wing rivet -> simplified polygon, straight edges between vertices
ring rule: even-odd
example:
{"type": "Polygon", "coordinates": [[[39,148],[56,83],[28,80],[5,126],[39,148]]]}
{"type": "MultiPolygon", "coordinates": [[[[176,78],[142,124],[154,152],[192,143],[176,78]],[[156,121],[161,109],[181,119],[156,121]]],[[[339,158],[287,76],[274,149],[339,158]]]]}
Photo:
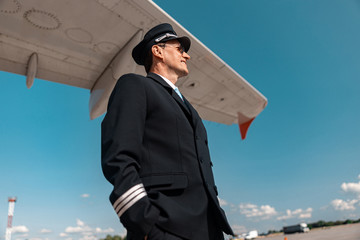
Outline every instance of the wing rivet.
{"type": "Polygon", "coordinates": [[[34,9],[33,9],[26,11],[24,14],[24,18],[35,27],[45,30],[55,30],[59,28],[61,24],[59,19],[53,14],[45,11],[34,9]]]}
{"type": "Polygon", "coordinates": [[[18,13],[21,8],[21,4],[17,1],[19,0],[14,0],[10,1],[6,1],[8,2],[12,2],[13,8],[11,9],[12,8],[7,8],[7,4],[8,5],[11,3],[6,4],[6,3],[3,4],[3,8],[1,9],[0,7],[0,13],[13,14],[18,13]],[[4,7],[5,5],[5,9],[4,7]]]}

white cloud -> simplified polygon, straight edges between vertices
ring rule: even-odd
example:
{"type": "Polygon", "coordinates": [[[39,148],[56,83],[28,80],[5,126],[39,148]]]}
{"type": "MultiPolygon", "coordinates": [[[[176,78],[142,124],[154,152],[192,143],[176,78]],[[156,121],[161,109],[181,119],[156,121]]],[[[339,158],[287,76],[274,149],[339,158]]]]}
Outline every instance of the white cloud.
{"type": "Polygon", "coordinates": [[[29,230],[26,226],[22,225],[20,226],[13,226],[12,229],[12,233],[25,233],[29,232],[29,230]]]}
{"type": "Polygon", "coordinates": [[[277,220],[284,220],[288,219],[293,218],[293,214],[292,214],[291,210],[287,209],[289,210],[286,210],[286,215],[278,217],[277,220]]]}
{"type": "Polygon", "coordinates": [[[341,189],[345,192],[347,192],[356,194],[360,196],[360,182],[356,183],[349,182],[351,183],[344,183],[341,185],[341,189]]]}
{"type": "Polygon", "coordinates": [[[85,223],[79,219],[77,219],[77,226],[69,226],[65,228],[65,233],[79,233],[84,234],[88,232],[92,232],[92,230],[89,226],[85,225],[85,223]]]}
{"type": "MultiPolygon", "coordinates": [[[[336,199],[331,202],[331,205],[335,210],[340,211],[352,211],[356,210],[355,204],[360,203],[360,180],[358,183],[352,182],[345,183],[345,182],[341,184],[341,188],[344,192],[352,194],[354,194],[358,197],[354,199],[343,200],[341,199],[336,199]]],[[[360,175],[358,175],[358,179],[360,179],[360,175]]]]}
{"type": "Polygon", "coordinates": [[[241,225],[233,225],[231,226],[234,232],[234,233],[240,235],[238,234],[246,233],[247,231],[246,227],[245,227],[241,225]]]}
{"type": "Polygon", "coordinates": [[[97,238],[97,234],[106,234],[115,232],[115,230],[111,228],[104,229],[98,228],[100,227],[92,228],[85,223],[79,219],[77,219],[76,222],[76,226],[70,226],[66,227],[64,232],[59,235],[62,237],[67,237],[71,234],[77,234],[82,236],[78,239],[81,240],[96,240],[97,238]]]}
{"type": "Polygon", "coordinates": [[[93,235],[86,235],[84,236],[78,240],[97,240],[97,237],[93,235]]]}
{"type": "Polygon", "coordinates": [[[66,237],[69,236],[65,233],[60,233],[59,236],[62,237],[66,237]]]}
{"type": "Polygon", "coordinates": [[[301,219],[311,218],[312,216],[312,214],[310,213],[303,213],[305,214],[300,214],[299,217],[301,219]]]}
{"type": "Polygon", "coordinates": [[[25,234],[16,234],[16,238],[14,239],[19,240],[23,240],[23,238],[28,238],[29,234],[27,233],[23,233],[25,234]]]}
{"type": "Polygon", "coordinates": [[[114,229],[110,228],[106,229],[102,229],[98,227],[95,229],[96,234],[97,233],[113,233],[114,231],[114,229]]]}
{"type": "Polygon", "coordinates": [[[41,228],[40,233],[46,234],[47,233],[51,233],[52,231],[53,230],[46,229],[42,229],[41,228]]]}
{"type": "Polygon", "coordinates": [[[229,203],[225,200],[220,198],[218,198],[220,205],[220,206],[224,207],[222,206],[227,206],[228,204],[229,203]]]}
{"type": "Polygon", "coordinates": [[[77,225],[81,227],[84,227],[85,225],[85,223],[79,219],[77,219],[77,225]]]}
{"type": "Polygon", "coordinates": [[[279,220],[284,220],[294,218],[304,219],[305,218],[311,218],[313,209],[312,208],[308,208],[305,210],[301,209],[297,209],[293,211],[289,210],[290,209],[286,210],[286,215],[280,216],[276,219],[279,220]]]}
{"type": "Polygon", "coordinates": [[[80,196],[83,198],[89,198],[90,196],[90,194],[85,193],[80,196]]]}
{"type": "Polygon", "coordinates": [[[240,213],[244,215],[249,218],[255,217],[259,217],[264,220],[264,219],[268,219],[272,216],[277,215],[277,213],[274,207],[272,207],[269,205],[263,205],[259,207],[257,205],[251,204],[241,204],[239,205],[240,211],[240,213]]]}
{"type": "Polygon", "coordinates": [[[74,227],[70,226],[65,228],[65,233],[80,233],[84,231],[84,229],[82,227],[78,226],[74,227]]]}
{"type": "Polygon", "coordinates": [[[248,203],[250,204],[241,204],[239,205],[240,209],[244,208],[248,208],[252,209],[253,208],[257,208],[257,205],[252,204],[248,203]]]}
{"type": "Polygon", "coordinates": [[[331,204],[334,208],[336,210],[342,211],[347,210],[354,210],[356,209],[354,205],[358,202],[360,201],[356,199],[350,200],[345,201],[340,199],[336,199],[332,201],[331,204]]]}
{"type": "Polygon", "coordinates": [[[81,233],[83,234],[82,235],[86,236],[90,236],[94,234],[93,231],[85,231],[81,233]]]}
{"type": "MultiPolygon", "coordinates": [[[[358,200],[360,200],[360,180],[359,182],[355,183],[357,182],[342,183],[341,188],[344,192],[356,195],[358,200]]],[[[360,175],[358,175],[358,179],[360,179],[360,175]]]]}

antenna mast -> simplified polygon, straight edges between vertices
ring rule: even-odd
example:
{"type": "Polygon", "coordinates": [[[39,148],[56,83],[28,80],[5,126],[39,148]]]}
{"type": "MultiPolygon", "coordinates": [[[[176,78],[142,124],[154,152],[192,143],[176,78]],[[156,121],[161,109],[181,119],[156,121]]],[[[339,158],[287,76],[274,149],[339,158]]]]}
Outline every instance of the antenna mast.
{"type": "Polygon", "coordinates": [[[17,198],[8,198],[9,205],[8,214],[8,224],[7,224],[5,240],[11,240],[12,223],[13,216],[14,214],[14,210],[16,199],[17,198]]]}

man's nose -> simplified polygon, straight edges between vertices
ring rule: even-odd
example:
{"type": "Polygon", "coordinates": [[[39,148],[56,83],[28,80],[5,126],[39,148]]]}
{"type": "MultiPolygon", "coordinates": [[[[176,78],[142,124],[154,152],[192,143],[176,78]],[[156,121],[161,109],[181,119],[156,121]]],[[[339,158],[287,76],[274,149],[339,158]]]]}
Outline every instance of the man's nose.
{"type": "Polygon", "coordinates": [[[183,52],[183,57],[187,59],[188,60],[191,58],[189,54],[187,52],[183,52]]]}

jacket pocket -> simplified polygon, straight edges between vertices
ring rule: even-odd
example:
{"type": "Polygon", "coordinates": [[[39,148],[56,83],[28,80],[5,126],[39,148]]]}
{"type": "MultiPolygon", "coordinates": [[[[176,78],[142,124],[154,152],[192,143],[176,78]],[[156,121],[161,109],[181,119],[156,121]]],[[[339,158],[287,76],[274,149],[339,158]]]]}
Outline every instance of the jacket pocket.
{"type": "Polygon", "coordinates": [[[146,189],[163,190],[176,190],[185,189],[188,185],[188,179],[186,173],[157,173],[159,174],[154,174],[141,177],[143,184],[146,189]]]}

